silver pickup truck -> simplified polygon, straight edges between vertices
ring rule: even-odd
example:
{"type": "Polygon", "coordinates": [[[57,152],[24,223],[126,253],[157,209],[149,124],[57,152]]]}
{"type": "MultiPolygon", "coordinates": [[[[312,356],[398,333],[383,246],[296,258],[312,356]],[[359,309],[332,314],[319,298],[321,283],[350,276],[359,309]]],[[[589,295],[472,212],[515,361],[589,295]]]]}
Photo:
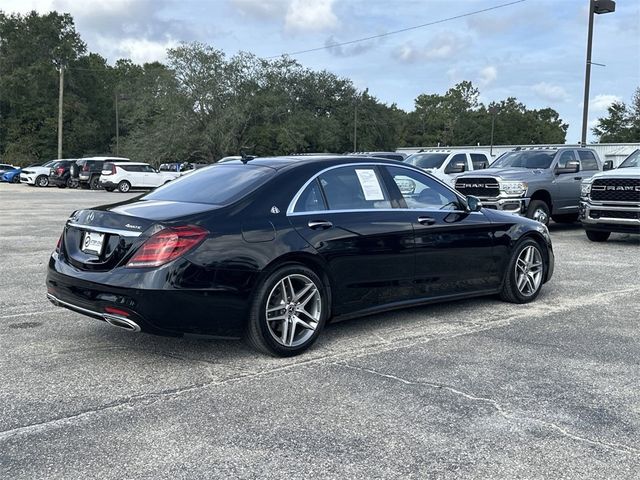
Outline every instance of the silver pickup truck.
{"type": "Polygon", "coordinates": [[[612,232],[640,234],[640,148],[623,161],[617,169],[597,174],[582,182],[580,209],[580,219],[586,231],[586,235],[591,241],[600,242],[606,241],[612,232]]]}
{"type": "Polygon", "coordinates": [[[505,153],[486,169],[462,174],[456,179],[455,188],[463,194],[479,197],[484,207],[507,211],[528,217],[547,225],[551,217],[555,222],[570,223],[578,221],[581,182],[602,170],[602,163],[594,150],[585,148],[526,147],[505,153]]]}

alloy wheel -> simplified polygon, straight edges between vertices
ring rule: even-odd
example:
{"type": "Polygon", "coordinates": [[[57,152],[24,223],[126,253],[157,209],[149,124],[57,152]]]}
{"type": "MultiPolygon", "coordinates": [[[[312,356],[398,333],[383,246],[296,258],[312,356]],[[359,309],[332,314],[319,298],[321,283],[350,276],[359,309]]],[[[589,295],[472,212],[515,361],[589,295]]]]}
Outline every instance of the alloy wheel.
{"type": "Polygon", "coordinates": [[[281,279],[272,289],[267,300],[265,314],[268,329],[273,338],[281,345],[288,347],[296,347],[305,343],[312,337],[321,319],[321,295],[317,285],[307,276],[300,274],[291,274],[281,279]]]}
{"type": "Polygon", "coordinates": [[[46,176],[42,175],[39,177],[38,178],[37,183],[39,187],[47,187],[49,183],[48,179],[46,176]]]}
{"type": "Polygon", "coordinates": [[[524,296],[529,297],[535,294],[539,288],[542,282],[543,272],[543,265],[541,253],[534,245],[528,245],[519,254],[515,264],[515,269],[516,285],[520,293],[524,296]]]}

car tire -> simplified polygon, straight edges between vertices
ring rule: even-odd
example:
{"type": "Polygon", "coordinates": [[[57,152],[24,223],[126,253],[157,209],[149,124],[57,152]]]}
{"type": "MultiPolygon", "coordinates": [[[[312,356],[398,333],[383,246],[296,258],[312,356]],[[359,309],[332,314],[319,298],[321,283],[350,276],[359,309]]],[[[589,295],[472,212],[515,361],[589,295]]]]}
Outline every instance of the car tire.
{"type": "Polygon", "coordinates": [[[568,214],[558,215],[552,216],[553,221],[557,223],[569,224],[574,223],[579,219],[579,215],[577,213],[575,214],[568,214]]]}
{"type": "Polygon", "coordinates": [[[586,235],[589,240],[593,242],[604,242],[608,240],[611,234],[611,232],[606,231],[590,230],[586,230],[586,235]]]}
{"type": "Polygon", "coordinates": [[[90,179],[89,188],[92,190],[96,190],[100,189],[99,181],[99,177],[97,176],[95,176],[90,179]]]}
{"type": "Polygon", "coordinates": [[[539,200],[534,200],[530,202],[527,210],[526,215],[529,218],[537,221],[545,225],[549,224],[550,215],[550,211],[549,207],[545,201],[539,200]]]}
{"type": "Polygon", "coordinates": [[[115,189],[112,187],[105,187],[104,189],[108,192],[113,192],[115,189]]]}
{"type": "Polygon", "coordinates": [[[118,185],[118,191],[122,193],[126,193],[130,191],[131,187],[131,183],[125,180],[122,180],[118,185]]]}
{"type": "Polygon", "coordinates": [[[20,178],[17,174],[16,176],[14,176],[11,183],[18,184],[20,183],[20,178]]]}
{"type": "Polygon", "coordinates": [[[61,189],[63,189],[67,187],[66,183],[62,184],[58,184],[57,187],[61,189]]]}
{"type": "Polygon", "coordinates": [[[49,185],[49,181],[47,176],[45,175],[39,175],[36,179],[34,183],[36,186],[41,187],[46,187],[49,185]]]}
{"type": "Polygon", "coordinates": [[[506,271],[500,296],[503,301],[521,304],[533,301],[540,293],[548,267],[546,258],[542,248],[539,243],[530,238],[526,238],[518,243],[515,249],[506,271]]]}
{"type": "Polygon", "coordinates": [[[274,356],[287,357],[299,354],[306,350],[315,342],[322,330],[329,315],[329,297],[327,287],[314,271],[300,264],[287,264],[277,269],[264,278],[256,289],[250,311],[246,339],[251,346],[261,352],[274,356]]]}

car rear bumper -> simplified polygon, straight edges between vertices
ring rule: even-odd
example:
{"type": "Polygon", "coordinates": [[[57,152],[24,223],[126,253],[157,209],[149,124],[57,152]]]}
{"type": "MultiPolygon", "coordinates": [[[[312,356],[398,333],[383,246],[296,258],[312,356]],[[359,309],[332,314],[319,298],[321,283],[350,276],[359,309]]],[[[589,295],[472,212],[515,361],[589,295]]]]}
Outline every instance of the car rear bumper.
{"type": "MultiPolygon", "coordinates": [[[[90,317],[109,322],[108,314],[119,316],[129,320],[139,327],[139,331],[164,336],[198,335],[210,337],[238,339],[243,336],[248,312],[247,299],[239,293],[233,293],[223,289],[199,290],[173,289],[149,289],[120,287],[107,284],[110,273],[105,271],[101,276],[104,283],[92,282],[60,272],[74,268],[68,265],[62,266],[54,254],[50,261],[46,281],[48,298],[55,304],[90,317]]],[[[147,275],[157,275],[158,271],[153,269],[147,275]]],[[[140,272],[136,278],[140,281],[140,275],[146,274],[140,272]]]]}
{"type": "Polygon", "coordinates": [[[99,180],[98,185],[103,188],[108,189],[116,189],[118,185],[118,184],[111,181],[105,181],[99,180]]]}

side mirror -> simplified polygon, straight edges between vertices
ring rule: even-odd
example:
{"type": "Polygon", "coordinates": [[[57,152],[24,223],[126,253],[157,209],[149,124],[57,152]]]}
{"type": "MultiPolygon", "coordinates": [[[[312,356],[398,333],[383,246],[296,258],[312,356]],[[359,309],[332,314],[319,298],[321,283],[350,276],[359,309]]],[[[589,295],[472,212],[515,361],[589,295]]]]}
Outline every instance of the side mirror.
{"type": "Polygon", "coordinates": [[[466,166],[464,162],[458,162],[450,164],[449,164],[445,170],[445,173],[462,173],[466,170],[465,169],[466,166]]]}
{"type": "Polygon", "coordinates": [[[580,164],[576,161],[572,161],[567,163],[566,167],[560,168],[562,167],[556,167],[555,172],[556,174],[560,174],[575,173],[579,172],[580,164]]]}
{"type": "Polygon", "coordinates": [[[467,204],[469,211],[473,212],[477,212],[481,210],[483,207],[482,203],[479,198],[471,195],[470,195],[468,196],[467,197],[467,204]]]}
{"type": "Polygon", "coordinates": [[[613,161],[611,160],[606,160],[603,165],[603,170],[605,171],[614,169],[613,168],[613,161]]]}

